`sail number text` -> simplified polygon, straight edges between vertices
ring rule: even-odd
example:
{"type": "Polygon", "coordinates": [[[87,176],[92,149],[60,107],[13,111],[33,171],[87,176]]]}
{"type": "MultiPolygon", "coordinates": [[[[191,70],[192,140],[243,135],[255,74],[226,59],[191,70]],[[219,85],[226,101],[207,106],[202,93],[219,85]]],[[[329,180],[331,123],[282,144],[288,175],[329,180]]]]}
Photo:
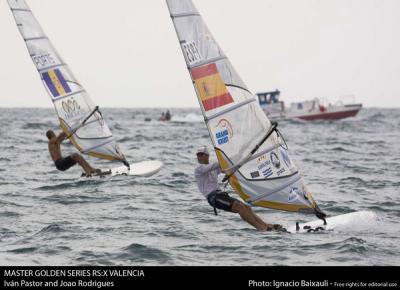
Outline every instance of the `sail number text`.
{"type": "Polygon", "coordinates": [[[182,44],[182,47],[186,55],[188,61],[190,65],[200,62],[202,58],[201,57],[200,53],[194,41],[189,41],[191,42],[186,42],[182,44]]]}

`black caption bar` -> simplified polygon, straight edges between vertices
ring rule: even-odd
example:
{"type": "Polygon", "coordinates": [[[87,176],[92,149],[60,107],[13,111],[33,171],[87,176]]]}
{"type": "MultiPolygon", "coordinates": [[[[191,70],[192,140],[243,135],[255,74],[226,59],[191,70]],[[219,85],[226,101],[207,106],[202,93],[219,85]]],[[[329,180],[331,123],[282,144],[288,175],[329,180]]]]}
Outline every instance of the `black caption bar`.
{"type": "Polygon", "coordinates": [[[213,288],[252,289],[308,288],[317,289],[370,289],[374,288],[391,289],[399,288],[399,280],[400,267],[305,267],[282,266],[276,267],[221,267],[197,266],[193,267],[161,266],[131,266],[127,267],[117,266],[76,266],[68,267],[62,266],[58,267],[52,266],[0,266],[2,289],[26,288],[33,289],[41,288],[56,289],[93,289],[133,287],[140,289],[149,289],[155,287],[165,289],[189,289],[201,287],[213,288]]]}

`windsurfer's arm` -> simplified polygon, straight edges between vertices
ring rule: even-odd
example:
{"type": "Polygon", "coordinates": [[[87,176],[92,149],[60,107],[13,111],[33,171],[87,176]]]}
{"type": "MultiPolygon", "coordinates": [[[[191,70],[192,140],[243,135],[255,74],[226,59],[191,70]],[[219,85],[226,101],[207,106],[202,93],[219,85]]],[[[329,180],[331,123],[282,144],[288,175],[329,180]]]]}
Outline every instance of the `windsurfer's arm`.
{"type": "Polygon", "coordinates": [[[217,171],[221,172],[221,170],[218,162],[214,162],[216,163],[208,164],[203,164],[196,169],[197,172],[201,174],[204,174],[214,170],[219,170],[217,171]]]}
{"type": "Polygon", "coordinates": [[[65,140],[67,136],[65,132],[61,132],[57,137],[57,139],[60,143],[64,140],[65,140]]]}

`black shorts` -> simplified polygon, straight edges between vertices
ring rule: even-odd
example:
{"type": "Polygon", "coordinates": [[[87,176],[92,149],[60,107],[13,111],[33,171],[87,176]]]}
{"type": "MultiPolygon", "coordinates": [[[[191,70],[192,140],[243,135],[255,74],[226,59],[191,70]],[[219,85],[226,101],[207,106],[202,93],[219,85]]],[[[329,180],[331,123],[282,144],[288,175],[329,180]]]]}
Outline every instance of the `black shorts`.
{"type": "Polygon", "coordinates": [[[55,165],[58,170],[63,171],[64,171],[75,165],[77,162],[73,160],[71,156],[67,156],[69,157],[62,158],[55,161],[55,165]]]}
{"type": "Polygon", "coordinates": [[[207,199],[209,203],[212,207],[227,211],[232,212],[232,207],[234,202],[236,201],[240,202],[238,200],[229,196],[228,193],[220,191],[214,191],[208,195],[207,199]]]}

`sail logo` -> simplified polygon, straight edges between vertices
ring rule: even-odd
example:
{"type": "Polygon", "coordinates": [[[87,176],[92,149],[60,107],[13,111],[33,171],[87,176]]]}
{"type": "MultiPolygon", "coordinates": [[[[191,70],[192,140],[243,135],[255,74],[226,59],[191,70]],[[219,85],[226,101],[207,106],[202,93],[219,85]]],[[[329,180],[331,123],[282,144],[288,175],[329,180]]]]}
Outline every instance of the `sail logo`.
{"type": "Polygon", "coordinates": [[[189,64],[192,65],[201,62],[202,58],[198,48],[197,47],[195,42],[193,41],[189,41],[191,42],[186,42],[182,44],[183,51],[184,51],[189,64]]]}
{"type": "Polygon", "coordinates": [[[275,168],[278,168],[276,169],[280,168],[280,161],[276,153],[272,152],[270,155],[270,159],[275,168]]]}
{"type": "Polygon", "coordinates": [[[255,172],[251,172],[250,174],[252,178],[256,178],[260,176],[259,171],[253,171],[255,172]]]}
{"type": "Polygon", "coordinates": [[[262,161],[267,159],[267,155],[265,154],[257,158],[258,163],[259,162],[263,162],[262,161]]]}
{"type": "Polygon", "coordinates": [[[226,105],[234,102],[234,101],[231,95],[228,91],[223,80],[222,79],[215,63],[211,63],[203,66],[192,68],[191,71],[192,79],[194,80],[196,89],[199,97],[202,103],[203,107],[206,112],[226,105]]]}
{"type": "Polygon", "coordinates": [[[74,98],[70,98],[67,100],[63,100],[62,102],[62,106],[63,110],[65,113],[65,117],[66,119],[70,119],[76,116],[81,114],[81,108],[78,103],[74,98]]]}
{"type": "Polygon", "coordinates": [[[268,166],[272,163],[271,162],[270,160],[267,160],[263,162],[258,166],[259,171],[260,170],[265,167],[270,167],[268,166]]]}
{"type": "Polygon", "coordinates": [[[42,73],[42,77],[53,97],[54,98],[65,95],[66,94],[71,92],[71,90],[64,77],[59,69],[55,69],[53,70],[49,70],[46,72],[42,73]]]}
{"type": "Polygon", "coordinates": [[[291,166],[291,161],[288,155],[286,150],[280,149],[281,155],[283,160],[285,164],[289,167],[291,166]]]}
{"type": "Polygon", "coordinates": [[[281,169],[276,172],[277,176],[280,176],[286,171],[284,167],[281,168],[281,169]]]}
{"type": "Polygon", "coordinates": [[[228,143],[229,139],[228,134],[229,136],[228,130],[226,129],[224,130],[216,133],[216,136],[218,145],[222,145],[226,143],[228,143]]]}
{"type": "Polygon", "coordinates": [[[264,177],[268,177],[272,175],[273,175],[273,173],[272,168],[268,165],[271,165],[271,161],[269,160],[267,160],[263,162],[258,166],[259,171],[260,170],[264,177]]]}
{"type": "Polygon", "coordinates": [[[298,199],[299,195],[300,194],[299,189],[294,187],[293,189],[292,187],[288,196],[288,202],[293,202],[298,199]]]}
{"type": "Polygon", "coordinates": [[[264,177],[268,177],[272,175],[273,173],[271,167],[267,167],[269,168],[266,168],[261,171],[264,176],[264,177]]]}
{"type": "Polygon", "coordinates": [[[221,128],[223,130],[217,131],[215,135],[217,140],[218,145],[222,145],[228,143],[231,138],[233,137],[233,128],[230,122],[226,119],[221,119],[216,126],[217,128],[221,128]]]}

